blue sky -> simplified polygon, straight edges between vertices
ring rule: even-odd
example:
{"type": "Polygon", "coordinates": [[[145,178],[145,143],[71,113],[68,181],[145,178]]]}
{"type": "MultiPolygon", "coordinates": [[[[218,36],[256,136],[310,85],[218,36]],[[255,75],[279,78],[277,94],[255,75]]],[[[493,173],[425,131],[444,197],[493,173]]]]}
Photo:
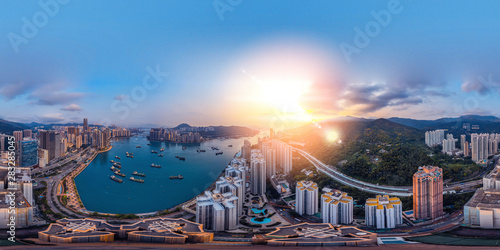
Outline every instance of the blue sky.
{"type": "Polygon", "coordinates": [[[0,45],[0,118],[23,122],[59,122],[78,121],[87,116],[91,122],[125,125],[158,124],[172,126],[185,121],[194,125],[247,125],[266,126],[278,105],[262,104],[263,92],[273,92],[267,86],[279,82],[284,89],[297,79],[308,83],[307,90],[295,96],[300,107],[316,120],[345,115],[367,117],[404,117],[426,119],[474,114],[499,116],[500,60],[500,2],[483,0],[480,5],[473,1],[298,1],[249,0],[235,1],[66,1],[0,1],[0,32],[3,36],[0,45]],[[142,81],[150,74],[147,68],[164,72],[159,83],[146,89],[142,81]],[[369,41],[356,47],[357,29],[365,33],[369,41]],[[346,56],[346,45],[357,48],[357,53],[346,56]],[[27,20],[38,30],[29,32],[23,20],[27,20]],[[390,19],[380,13],[390,13],[390,19]]]}

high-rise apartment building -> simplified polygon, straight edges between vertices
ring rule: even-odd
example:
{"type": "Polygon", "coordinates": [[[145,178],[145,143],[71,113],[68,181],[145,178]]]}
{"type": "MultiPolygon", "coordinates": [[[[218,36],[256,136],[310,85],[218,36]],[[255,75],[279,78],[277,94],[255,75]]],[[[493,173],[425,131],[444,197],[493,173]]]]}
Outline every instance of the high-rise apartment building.
{"type": "Polygon", "coordinates": [[[316,183],[311,181],[298,181],[296,188],[296,199],[295,210],[298,214],[302,215],[306,214],[307,215],[312,215],[318,212],[318,187],[316,183]]]}
{"type": "Polygon", "coordinates": [[[423,167],[419,167],[418,171],[413,176],[413,206],[414,216],[417,220],[426,219],[434,219],[443,215],[443,172],[441,168],[433,166],[425,166],[423,167]]]}
{"type": "Polygon", "coordinates": [[[83,132],[86,133],[90,132],[90,130],[88,124],[88,120],[89,119],[85,118],[83,120],[83,132]]]}
{"type": "Polygon", "coordinates": [[[441,129],[439,130],[431,131],[427,131],[425,134],[425,141],[426,145],[431,146],[431,147],[437,145],[442,144],[442,143],[445,138],[445,131],[441,129]]]}
{"type": "Polygon", "coordinates": [[[264,195],[266,192],[266,163],[263,156],[259,150],[253,149],[255,150],[251,150],[250,169],[251,173],[250,174],[251,179],[250,181],[251,193],[254,195],[264,195]]]}
{"type": "Polygon", "coordinates": [[[55,131],[51,130],[43,130],[39,132],[40,134],[40,148],[48,150],[48,157],[49,155],[48,161],[50,161],[56,158],[59,158],[61,153],[61,138],[59,133],[55,131]]]}
{"type": "Polygon", "coordinates": [[[402,212],[402,204],[398,197],[393,197],[391,198],[387,195],[377,195],[376,198],[370,198],[366,200],[365,209],[365,220],[367,226],[376,227],[377,229],[388,228],[394,228],[398,225],[403,223],[402,212]]]}
{"type": "Polygon", "coordinates": [[[333,190],[332,192],[328,192],[321,195],[321,211],[323,223],[340,224],[351,224],[353,220],[353,198],[347,195],[348,194],[339,190],[333,190]]]}
{"type": "Polygon", "coordinates": [[[218,231],[231,230],[235,229],[238,222],[238,197],[234,196],[231,192],[222,193],[218,190],[212,191],[214,192],[206,191],[204,196],[197,197],[196,208],[196,222],[204,225],[204,228],[208,230],[218,231]]]}

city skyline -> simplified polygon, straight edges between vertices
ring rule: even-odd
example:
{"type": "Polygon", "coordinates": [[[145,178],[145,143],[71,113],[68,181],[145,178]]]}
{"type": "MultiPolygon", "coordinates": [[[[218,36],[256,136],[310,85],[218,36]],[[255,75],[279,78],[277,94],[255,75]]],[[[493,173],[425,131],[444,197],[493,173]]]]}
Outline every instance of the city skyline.
{"type": "Polygon", "coordinates": [[[0,118],[12,121],[50,123],[81,122],[80,117],[87,117],[95,123],[134,126],[149,124],[173,126],[183,122],[199,126],[216,125],[240,125],[268,127],[276,113],[284,113],[290,122],[300,124],[343,116],[374,118],[402,117],[420,119],[432,119],[473,114],[500,116],[495,107],[500,104],[499,94],[500,78],[498,56],[495,2],[480,6],[466,1],[454,1],[454,13],[446,2],[432,3],[424,1],[373,1],[360,5],[353,2],[342,1],[335,4],[298,1],[284,5],[280,2],[246,1],[222,10],[211,3],[153,1],[143,2],[120,2],[120,11],[115,11],[117,2],[99,3],[99,9],[91,2],[45,2],[57,4],[45,5],[34,2],[19,3],[12,1],[3,1],[1,11],[4,21],[0,27],[0,33],[5,34],[0,51],[5,60],[0,63],[0,105],[5,108],[0,113],[0,118]],[[46,15],[47,19],[32,21],[37,17],[46,15]]]}

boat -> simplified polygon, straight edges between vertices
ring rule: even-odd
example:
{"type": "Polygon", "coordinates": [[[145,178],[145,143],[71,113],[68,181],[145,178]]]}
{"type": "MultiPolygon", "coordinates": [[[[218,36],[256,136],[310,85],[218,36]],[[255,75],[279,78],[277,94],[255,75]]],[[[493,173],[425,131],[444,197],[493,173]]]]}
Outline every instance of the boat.
{"type": "Polygon", "coordinates": [[[116,177],[116,176],[113,175],[109,178],[112,179],[114,181],[121,183],[123,182],[123,180],[116,177]]]}
{"type": "Polygon", "coordinates": [[[151,153],[156,153],[157,154],[159,152],[152,150],[151,153]]]}
{"type": "Polygon", "coordinates": [[[151,145],[151,143],[146,144],[149,145],[151,145]]]}
{"type": "Polygon", "coordinates": [[[110,163],[114,163],[114,160],[110,160],[110,163]]]}
{"type": "Polygon", "coordinates": [[[121,165],[119,164],[114,163],[113,166],[121,169],[121,165]]]}
{"type": "Polygon", "coordinates": [[[173,179],[183,179],[183,176],[181,175],[177,175],[179,176],[171,176],[168,178],[173,179]]]}
{"type": "Polygon", "coordinates": [[[113,166],[110,168],[113,172],[120,170],[118,169],[113,166]]]}
{"type": "Polygon", "coordinates": [[[135,171],[131,174],[133,175],[145,177],[147,176],[143,173],[139,173],[136,171],[135,171]]]}
{"type": "Polygon", "coordinates": [[[181,148],[184,150],[187,148],[184,146],[181,148]]]}
{"type": "Polygon", "coordinates": [[[175,156],[175,158],[179,158],[179,156],[175,156]]]}
{"type": "Polygon", "coordinates": [[[125,177],[126,175],[118,171],[115,171],[114,174],[122,177],[125,177]]]}
{"type": "Polygon", "coordinates": [[[157,156],[162,157],[163,157],[163,154],[160,154],[157,156]]]}
{"type": "Polygon", "coordinates": [[[216,152],[216,155],[222,155],[223,154],[222,150],[221,152],[216,152]]]}
{"type": "Polygon", "coordinates": [[[120,157],[116,156],[114,157],[117,159],[122,159],[120,157]]]}
{"type": "Polygon", "coordinates": [[[214,150],[219,150],[221,148],[217,147],[213,147],[212,145],[211,149],[214,150]]]}
{"type": "Polygon", "coordinates": [[[112,165],[116,164],[121,166],[121,162],[114,162],[115,163],[112,165]]]}
{"type": "Polygon", "coordinates": [[[137,178],[137,179],[133,177],[130,177],[129,180],[141,183],[144,183],[144,180],[140,179],[137,178]]]}
{"type": "Polygon", "coordinates": [[[135,147],[137,148],[141,148],[141,146],[139,145],[137,146],[135,147]]]}
{"type": "Polygon", "coordinates": [[[133,156],[135,154],[133,153],[128,153],[128,154],[133,156]]]}
{"type": "Polygon", "coordinates": [[[198,149],[197,152],[206,152],[206,150],[202,149],[198,149]]]}
{"type": "Polygon", "coordinates": [[[228,147],[232,147],[234,145],[228,145],[228,147]]]}
{"type": "Polygon", "coordinates": [[[127,155],[127,157],[131,158],[135,158],[134,157],[133,155],[127,155]]]}
{"type": "Polygon", "coordinates": [[[151,167],[160,168],[161,168],[161,165],[159,165],[151,164],[151,167]]]}
{"type": "Polygon", "coordinates": [[[179,157],[179,160],[181,160],[185,161],[186,160],[185,157],[179,157]]]}
{"type": "Polygon", "coordinates": [[[163,148],[161,148],[160,151],[162,152],[166,149],[163,148]]]}

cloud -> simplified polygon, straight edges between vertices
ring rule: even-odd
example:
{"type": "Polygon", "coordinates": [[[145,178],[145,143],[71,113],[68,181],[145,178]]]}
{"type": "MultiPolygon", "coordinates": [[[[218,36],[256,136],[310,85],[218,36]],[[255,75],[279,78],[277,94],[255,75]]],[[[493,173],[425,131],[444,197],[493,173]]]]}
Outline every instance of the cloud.
{"type": "Polygon", "coordinates": [[[82,109],[79,105],[75,104],[71,104],[66,106],[62,108],[61,109],[61,110],[74,112],[77,111],[81,111],[82,109]]]}
{"type": "Polygon", "coordinates": [[[463,91],[468,93],[471,92],[476,92],[482,95],[486,95],[490,93],[491,91],[496,89],[500,94],[500,82],[494,82],[492,74],[488,74],[488,79],[481,75],[475,79],[464,82],[461,87],[463,91]]]}
{"type": "Polygon", "coordinates": [[[425,93],[426,96],[443,97],[448,97],[452,95],[451,91],[450,93],[449,93],[441,91],[433,90],[429,90],[425,91],[425,93]]]}
{"type": "Polygon", "coordinates": [[[6,84],[4,85],[6,86],[0,87],[0,95],[4,96],[6,100],[11,100],[15,98],[20,95],[24,94],[29,91],[30,85],[24,82],[13,84],[14,83],[6,84]]]}
{"type": "Polygon", "coordinates": [[[68,104],[84,97],[85,95],[84,93],[74,92],[67,92],[59,91],[55,92],[43,91],[44,92],[39,92],[31,94],[29,98],[33,99],[32,104],[45,105],[51,106],[55,105],[64,104],[68,104]]]}
{"type": "Polygon", "coordinates": [[[59,123],[64,121],[65,119],[62,115],[61,113],[50,113],[39,116],[36,117],[38,122],[43,123],[59,123]]]}
{"type": "Polygon", "coordinates": [[[422,103],[423,99],[418,95],[416,95],[417,91],[411,91],[405,88],[384,84],[359,84],[355,85],[348,85],[338,101],[339,106],[345,111],[350,111],[356,113],[369,113],[374,112],[386,107],[393,106],[416,105],[422,103]]]}
{"type": "Polygon", "coordinates": [[[128,99],[128,96],[123,94],[119,95],[118,95],[114,97],[115,100],[119,100],[119,101],[128,99]]]}

